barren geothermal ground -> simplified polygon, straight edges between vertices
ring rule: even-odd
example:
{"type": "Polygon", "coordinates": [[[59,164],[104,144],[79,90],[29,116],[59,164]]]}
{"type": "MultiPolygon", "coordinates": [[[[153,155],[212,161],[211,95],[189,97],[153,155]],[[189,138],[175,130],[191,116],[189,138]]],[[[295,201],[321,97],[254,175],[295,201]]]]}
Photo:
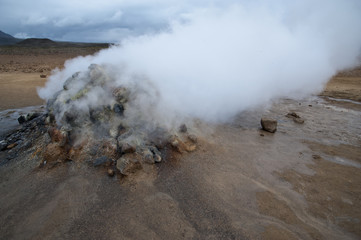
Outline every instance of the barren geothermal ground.
{"type": "MultiPolygon", "coordinates": [[[[314,96],[298,101],[285,99],[273,102],[270,108],[243,112],[226,124],[212,125],[199,122],[189,130],[198,137],[196,151],[164,152],[162,162],[143,166],[143,169],[125,177],[118,173],[112,177],[107,175],[108,166],[96,167],[86,161],[63,161],[45,168],[41,153],[48,135],[35,121],[28,123],[30,129],[40,129],[21,143],[7,146],[0,154],[0,239],[7,239],[327,239],[361,239],[361,69],[341,73],[330,81],[321,96],[314,96]],[[277,119],[278,130],[273,134],[259,129],[261,116],[277,119]],[[297,113],[300,119],[285,116],[291,112],[297,113]]],[[[40,78],[40,74],[48,74],[53,67],[61,67],[66,59],[75,56],[68,53],[33,52],[24,55],[9,53],[0,55],[0,104],[1,140],[14,129],[20,128],[17,119],[19,115],[34,111],[43,112],[45,107],[28,107],[43,104],[36,94],[35,87],[43,85],[46,78],[40,78]]]]}

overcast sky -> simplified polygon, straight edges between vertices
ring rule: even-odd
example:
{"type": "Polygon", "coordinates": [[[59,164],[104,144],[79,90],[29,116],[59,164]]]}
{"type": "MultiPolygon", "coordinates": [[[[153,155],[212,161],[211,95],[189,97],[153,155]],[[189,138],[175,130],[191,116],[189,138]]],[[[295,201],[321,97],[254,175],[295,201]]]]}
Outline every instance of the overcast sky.
{"type": "Polygon", "coordinates": [[[187,14],[197,9],[212,6],[228,5],[237,0],[192,0],[86,0],[4,0],[0,0],[0,30],[19,38],[34,37],[49,38],[57,40],[97,42],[117,42],[125,37],[158,31],[166,29],[169,23],[173,21],[180,21],[185,18],[187,14]]]}

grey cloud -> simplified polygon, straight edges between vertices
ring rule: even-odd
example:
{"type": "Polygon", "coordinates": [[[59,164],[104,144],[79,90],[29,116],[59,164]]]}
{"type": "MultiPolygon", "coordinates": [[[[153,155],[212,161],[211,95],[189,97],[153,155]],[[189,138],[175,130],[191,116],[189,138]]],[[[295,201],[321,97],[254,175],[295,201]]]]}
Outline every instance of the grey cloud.
{"type": "Polygon", "coordinates": [[[56,1],[35,0],[31,1],[21,0],[0,0],[0,29],[13,35],[26,35],[38,37],[48,37],[60,40],[93,41],[118,41],[127,36],[127,32],[131,37],[135,34],[142,34],[160,30],[168,26],[169,23],[180,18],[195,8],[201,7],[206,1],[201,0],[192,2],[191,1],[159,0],[113,1],[109,0],[97,1],[92,0],[88,1],[72,1],[68,0],[56,1]],[[96,37],[91,33],[103,33],[96,37]]]}

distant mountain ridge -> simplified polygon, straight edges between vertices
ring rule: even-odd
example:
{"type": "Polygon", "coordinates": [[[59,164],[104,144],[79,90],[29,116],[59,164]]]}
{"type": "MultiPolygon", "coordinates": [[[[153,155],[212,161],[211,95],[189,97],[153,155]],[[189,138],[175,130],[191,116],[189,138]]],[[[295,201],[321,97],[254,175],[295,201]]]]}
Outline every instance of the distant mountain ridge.
{"type": "Polygon", "coordinates": [[[22,39],[16,38],[2,31],[0,31],[0,46],[8,47],[29,48],[55,48],[78,47],[98,47],[105,48],[109,47],[112,43],[91,43],[77,42],[55,41],[52,40],[47,38],[32,38],[22,39]]]}
{"type": "Polygon", "coordinates": [[[16,43],[21,41],[24,39],[19,39],[14,37],[9,34],[5,33],[0,30],[0,45],[9,45],[16,44],[16,43]]]}
{"type": "Polygon", "coordinates": [[[56,42],[51,40],[47,38],[28,38],[24,40],[22,40],[16,43],[17,45],[30,46],[56,46],[57,44],[56,42]]]}

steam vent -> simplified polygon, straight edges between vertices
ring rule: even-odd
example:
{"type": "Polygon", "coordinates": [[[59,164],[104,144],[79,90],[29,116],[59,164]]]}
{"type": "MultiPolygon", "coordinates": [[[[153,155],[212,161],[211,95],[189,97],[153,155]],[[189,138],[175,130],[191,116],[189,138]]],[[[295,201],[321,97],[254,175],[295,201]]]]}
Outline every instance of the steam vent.
{"type": "Polygon", "coordinates": [[[47,102],[47,112],[44,116],[46,128],[49,138],[43,152],[43,158],[42,167],[52,167],[57,164],[68,161],[82,161],[97,167],[106,167],[110,176],[115,174],[128,175],[142,169],[145,164],[150,165],[160,163],[171,152],[175,151],[180,153],[195,150],[197,139],[189,130],[185,124],[181,125],[177,130],[171,131],[159,126],[155,123],[149,122],[143,117],[144,113],[137,113],[137,90],[133,91],[124,86],[117,86],[116,81],[108,77],[105,71],[100,65],[91,64],[86,72],[77,72],[65,81],[62,90],[56,93],[54,97],[47,102]]]}

